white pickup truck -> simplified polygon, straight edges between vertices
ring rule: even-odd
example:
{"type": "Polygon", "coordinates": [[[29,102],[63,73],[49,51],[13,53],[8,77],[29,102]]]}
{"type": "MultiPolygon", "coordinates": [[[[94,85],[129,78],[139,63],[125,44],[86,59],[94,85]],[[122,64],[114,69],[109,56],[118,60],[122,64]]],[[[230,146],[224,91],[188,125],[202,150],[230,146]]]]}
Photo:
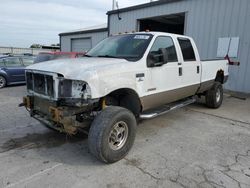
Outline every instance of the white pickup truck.
{"type": "Polygon", "coordinates": [[[78,132],[84,132],[88,134],[89,148],[92,154],[102,161],[109,163],[115,162],[121,159],[128,153],[134,142],[136,131],[137,119],[150,119],[169,111],[195,102],[196,98],[204,95],[206,99],[206,106],[213,108],[217,108],[222,104],[223,96],[222,84],[226,82],[228,75],[228,60],[221,60],[201,61],[197,48],[192,38],[186,36],[157,32],[140,32],[113,36],[105,39],[86,54],[84,58],[55,60],[29,66],[26,71],[26,78],[28,95],[24,97],[23,102],[20,106],[24,106],[29,109],[30,115],[38,120],[48,127],[72,135],[78,132]]]}

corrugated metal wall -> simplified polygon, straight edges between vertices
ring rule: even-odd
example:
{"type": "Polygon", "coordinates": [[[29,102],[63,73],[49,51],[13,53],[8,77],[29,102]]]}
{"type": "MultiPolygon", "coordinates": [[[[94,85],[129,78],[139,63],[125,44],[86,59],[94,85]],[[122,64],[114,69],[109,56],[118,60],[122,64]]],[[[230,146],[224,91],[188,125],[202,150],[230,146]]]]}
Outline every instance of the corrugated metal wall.
{"type": "Polygon", "coordinates": [[[74,39],[87,38],[91,38],[92,46],[92,47],[96,45],[99,42],[104,39],[108,36],[108,33],[106,32],[92,32],[94,33],[82,34],[75,34],[63,36],[61,36],[61,51],[70,52],[71,50],[71,40],[74,39]]]}
{"type": "Polygon", "coordinates": [[[241,63],[240,67],[234,66],[230,66],[230,77],[228,82],[226,85],[226,89],[237,91],[250,93],[250,65],[249,61],[250,57],[250,0],[185,0],[182,1],[156,6],[120,13],[122,20],[118,20],[117,14],[110,15],[110,34],[116,34],[120,32],[132,31],[136,31],[138,26],[137,20],[147,18],[163,15],[166,15],[184,12],[187,12],[185,34],[194,38],[198,47],[202,59],[208,59],[215,58],[217,54],[218,38],[223,37],[240,37],[239,54],[238,59],[241,63]]]}

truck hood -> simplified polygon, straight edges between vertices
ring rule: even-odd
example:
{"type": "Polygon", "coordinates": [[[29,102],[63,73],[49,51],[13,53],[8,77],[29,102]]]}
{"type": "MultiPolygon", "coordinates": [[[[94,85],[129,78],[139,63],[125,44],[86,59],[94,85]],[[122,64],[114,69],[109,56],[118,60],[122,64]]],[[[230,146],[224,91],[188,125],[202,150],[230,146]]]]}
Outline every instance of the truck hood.
{"type": "Polygon", "coordinates": [[[121,63],[125,63],[129,61],[124,59],[110,58],[102,58],[86,57],[82,57],[84,58],[65,59],[61,59],[50,61],[39,63],[37,63],[27,67],[26,70],[33,70],[37,71],[50,72],[62,74],[65,78],[71,79],[75,79],[80,77],[78,76],[81,75],[86,72],[93,70],[103,69],[107,67],[108,66],[120,66],[121,63]]]}

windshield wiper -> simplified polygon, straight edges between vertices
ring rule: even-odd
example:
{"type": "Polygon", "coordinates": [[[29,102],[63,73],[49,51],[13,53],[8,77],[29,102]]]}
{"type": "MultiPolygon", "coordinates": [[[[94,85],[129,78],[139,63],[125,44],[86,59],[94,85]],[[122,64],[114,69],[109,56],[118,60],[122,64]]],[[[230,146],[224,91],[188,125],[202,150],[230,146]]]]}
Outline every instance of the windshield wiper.
{"type": "Polygon", "coordinates": [[[122,58],[120,57],[108,55],[98,55],[97,57],[111,58],[122,58]]]}
{"type": "Polygon", "coordinates": [[[93,57],[93,56],[85,54],[84,56],[87,57],[93,57]]]}

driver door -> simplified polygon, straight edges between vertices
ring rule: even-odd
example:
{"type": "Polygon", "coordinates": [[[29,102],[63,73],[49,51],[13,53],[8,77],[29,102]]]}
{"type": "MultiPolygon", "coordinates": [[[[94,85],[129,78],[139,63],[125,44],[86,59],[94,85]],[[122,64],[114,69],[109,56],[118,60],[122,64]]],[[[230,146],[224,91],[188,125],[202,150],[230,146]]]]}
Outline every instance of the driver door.
{"type": "MultiPolygon", "coordinates": [[[[179,98],[177,90],[181,82],[181,76],[179,76],[179,70],[178,59],[176,50],[174,42],[172,38],[167,36],[160,36],[155,39],[153,46],[151,48],[149,53],[156,57],[163,56],[162,51],[164,47],[167,54],[167,63],[157,62],[153,62],[159,66],[148,67],[151,76],[150,85],[146,92],[147,96],[143,98],[144,110],[147,109],[152,108],[171,102],[178,100],[179,98]]],[[[162,61],[162,58],[157,58],[157,61],[162,61]]]]}

